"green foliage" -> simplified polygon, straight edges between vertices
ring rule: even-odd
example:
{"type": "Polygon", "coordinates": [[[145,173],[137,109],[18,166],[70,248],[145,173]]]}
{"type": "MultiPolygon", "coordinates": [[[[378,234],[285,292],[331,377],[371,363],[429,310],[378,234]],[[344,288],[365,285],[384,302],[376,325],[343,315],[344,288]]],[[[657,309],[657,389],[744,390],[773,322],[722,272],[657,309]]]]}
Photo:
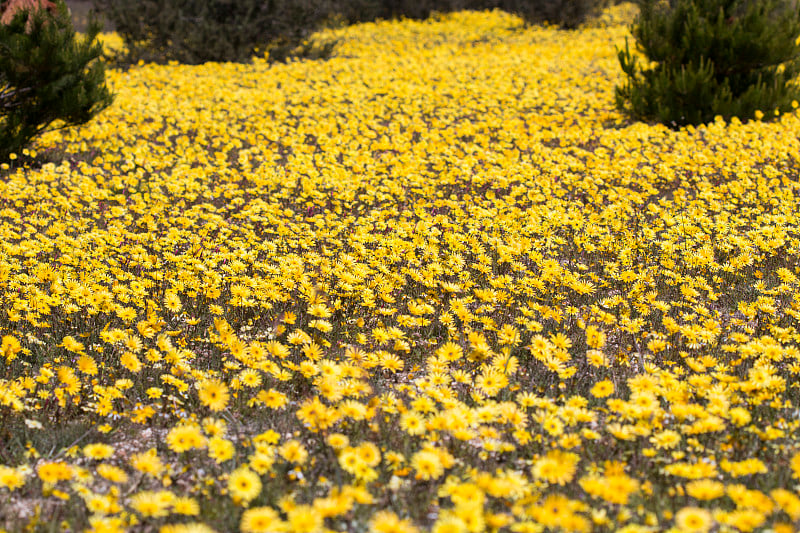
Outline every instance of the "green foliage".
{"type": "Polygon", "coordinates": [[[609,0],[342,0],[339,9],[345,19],[351,22],[367,21],[381,18],[386,19],[406,17],[419,19],[424,18],[435,12],[443,13],[464,10],[500,9],[520,16],[530,23],[552,23],[564,28],[574,28],[596,13],[603,7],[609,4],[609,0]]]}
{"type": "Polygon", "coordinates": [[[140,60],[159,62],[174,60],[188,64],[197,64],[209,61],[248,61],[256,49],[269,50],[271,60],[283,60],[290,54],[320,57],[327,57],[332,50],[331,42],[319,48],[308,47],[307,39],[312,32],[328,22],[342,20],[351,23],[397,18],[425,18],[436,11],[442,13],[463,10],[502,9],[519,15],[532,23],[548,22],[572,29],[607,4],[610,0],[294,0],[286,1],[268,0],[168,0],[94,0],[94,6],[108,18],[125,41],[128,51],[127,62],[140,60]]]}
{"type": "Polygon", "coordinates": [[[481,9],[481,5],[488,3],[486,1],[476,0],[341,0],[337,6],[337,11],[347,22],[352,23],[373,21],[379,19],[393,19],[398,18],[423,19],[435,12],[444,13],[469,9],[481,9]]]}
{"type": "Polygon", "coordinates": [[[91,23],[84,39],[77,39],[66,5],[61,0],[52,14],[44,10],[20,10],[8,25],[0,25],[0,91],[0,160],[6,160],[11,153],[18,152],[35,137],[53,126],[67,127],[84,123],[111,103],[112,96],[105,84],[105,67],[99,60],[103,49],[95,39],[100,27],[95,21],[91,23]]]}
{"type": "MultiPolygon", "coordinates": [[[[174,60],[188,64],[198,64],[210,61],[228,61],[241,62],[249,60],[256,49],[270,49],[272,59],[283,59],[295,47],[303,45],[307,37],[332,14],[331,4],[323,0],[295,0],[288,2],[276,0],[141,0],[134,2],[127,0],[94,0],[95,7],[108,17],[125,42],[128,52],[127,60],[133,62],[139,60],[159,62],[174,60]]],[[[306,46],[306,53],[325,55],[327,51],[313,50],[306,46]]]]}
{"type": "Polygon", "coordinates": [[[627,80],[616,91],[617,107],[639,119],[656,120],[674,127],[711,122],[715,117],[749,119],[759,111],[767,117],[790,110],[794,100],[800,99],[800,88],[795,81],[800,68],[800,47],[797,40],[800,35],[800,6],[793,0],[671,0],[639,0],[641,11],[631,29],[638,48],[646,60],[643,64],[626,43],[625,50],[618,50],[619,60],[627,80]]]}
{"type": "Polygon", "coordinates": [[[566,29],[574,29],[592,17],[596,15],[605,7],[612,4],[612,0],[500,0],[498,7],[506,11],[517,14],[530,23],[550,23],[566,29]]]}

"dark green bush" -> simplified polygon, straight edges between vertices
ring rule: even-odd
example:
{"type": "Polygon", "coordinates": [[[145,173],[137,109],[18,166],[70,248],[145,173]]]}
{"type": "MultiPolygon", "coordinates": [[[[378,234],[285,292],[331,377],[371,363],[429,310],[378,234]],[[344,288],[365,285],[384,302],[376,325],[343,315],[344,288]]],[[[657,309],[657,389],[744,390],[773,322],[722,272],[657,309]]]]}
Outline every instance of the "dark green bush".
{"type": "Polygon", "coordinates": [[[58,1],[52,13],[43,9],[19,10],[8,24],[0,24],[0,129],[0,160],[6,160],[11,153],[18,152],[35,137],[51,127],[66,127],[85,123],[111,103],[112,97],[105,83],[104,65],[99,60],[103,49],[95,39],[100,27],[95,21],[90,24],[85,38],[78,39],[73,28],[69,13],[63,1],[58,1]]]}
{"type": "Polygon", "coordinates": [[[500,9],[520,16],[530,23],[552,23],[564,28],[575,28],[610,3],[609,0],[342,0],[340,11],[348,22],[362,22],[381,18],[386,19],[403,17],[421,19],[435,12],[443,13],[464,10],[500,9]]]}
{"type": "Polygon", "coordinates": [[[596,15],[604,8],[611,4],[612,0],[500,0],[498,7],[504,10],[518,15],[530,23],[551,23],[567,29],[574,29],[596,15]]]}
{"type": "Polygon", "coordinates": [[[768,117],[791,109],[793,100],[800,99],[800,90],[794,80],[800,70],[800,48],[796,42],[800,32],[800,8],[794,0],[639,0],[641,11],[631,29],[638,48],[646,59],[643,65],[628,47],[619,51],[619,60],[626,79],[622,86],[616,88],[617,107],[638,119],[656,120],[673,127],[711,122],[716,117],[750,119],[759,111],[768,117]]]}
{"type": "MultiPolygon", "coordinates": [[[[530,23],[550,22],[569,28],[575,27],[607,4],[610,0],[289,0],[127,0],[94,0],[95,8],[108,18],[125,42],[129,52],[126,61],[133,62],[140,60],[162,62],[173,60],[189,64],[196,64],[208,61],[247,61],[256,49],[269,49],[271,59],[284,59],[292,50],[295,54],[311,33],[330,21],[343,20],[350,23],[397,18],[425,18],[435,12],[443,13],[461,10],[501,9],[520,15],[530,23]]],[[[315,50],[301,47],[302,52],[323,57],[331,52],[330,46],[315,50]]]]}
{"type": "Polygon", "coordinates": [[[433,13],[445,13],[471,9],[475,10],[486,9],[492,2],[485,0],[339,0],[337,7],[338,14],[349,23],[366,22],[382,19],[386,20],[399,18],[420,19],[425,19],[433,13]]]}
{"type": "Polygon", "coordinates": [[[273,59],[279,59],[291,49],[299,45],[333,13],[331,1],[323,0],[294,0],[289,2],[278,0],[136,0],[94,0],[95,8],[110,20],[125,42],[128,52],[127,61],[140,60],[162,62],[173,60],[188,64],[196,64],[212,61],[248,61],[256,49],[272,48],[273,59]]]}

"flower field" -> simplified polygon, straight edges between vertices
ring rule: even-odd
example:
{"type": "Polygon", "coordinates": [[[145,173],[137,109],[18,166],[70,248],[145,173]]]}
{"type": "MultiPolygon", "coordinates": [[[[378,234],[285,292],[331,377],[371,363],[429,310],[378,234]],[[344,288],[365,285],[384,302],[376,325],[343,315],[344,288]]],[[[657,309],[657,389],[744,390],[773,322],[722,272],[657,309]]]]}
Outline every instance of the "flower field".
{"type": "Polygon", "coordinates": [[[623,46],[632,7],[623,5],[578,32],[524,26],[519,18],[497,12],[464,12],[421,21],[380,22],[327,31],[340,41],[331,60],[272,64],[140,65],[107,73],[116,103],[84,127],[48,133],[32,147],[42,164],[23,153],[0,173],[0,531],[321,532],[763,531],[800,529],[800,208],[800,116],[791,113],[771,122],[744,119],[679,130],[630,121],[614,107],[614,88],[621,76],[614,46],[623,46]]]}

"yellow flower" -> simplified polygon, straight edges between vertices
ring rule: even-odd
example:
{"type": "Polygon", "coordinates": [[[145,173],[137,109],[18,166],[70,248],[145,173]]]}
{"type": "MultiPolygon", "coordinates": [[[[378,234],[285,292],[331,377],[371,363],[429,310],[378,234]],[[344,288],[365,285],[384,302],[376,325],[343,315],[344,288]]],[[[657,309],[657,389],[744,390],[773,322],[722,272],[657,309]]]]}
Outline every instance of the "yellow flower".
{"type": "Polygon", "coordinates": [[[149,387],[145,392],[149,399],[157,399],[161,397],[163,393],[163,389],[156,387],[149,387]]]}
{"type": "Polygon", "coordinates": [[[718,481],[709,479],[702,479],[689,482],[685,487],[686,493],[693,498],[704,501],[712,500],[724,496],[725,492],[725,488],[724,484],[718,481]]]}
{"type": "Polygon", "coordinates": [[[188,497],[176,497],[172,503],[172,509],[174,513],[189,516],[195,516],[199,514],[200,510],[199,503],[195,499],[188,497]]]}
{"type": "Polygon", "coordinates": [[[89,518],[89,524],[91,525],[91,529],[85,530],[89,533],[124,533],[128,530],[122,518],[116,517],[106,517],[95,515],[90,517],[89,518]]]}
{"type": "Polygon", "coordinates": [[[543,429],[549,434],[553,436],[560,436],[563,432],[564,425],[555,415],[549,415],[544,418],[542,425],[543,429]]]}
{"type": "Polygon", "coordinates": [[[299,441],[291,440],[282,445],[279,450],[279,454],[288,462],[300,465],[304,463],[308,457],[308,453],[304,446],[299,441]]]}
{"type": "Polygon", "coordinates": [[[230,398],[229,389],[225,383],[216,379],[208,379],[198,383],[198,395],[201,402],[213,412],[224,410],[230,398]]]}
{"type": "Polygon", "coordinates": [[[580,479],[580,485],[588,494],[602,499],[608,502],[622,505],[627,504],[630,495],[638,490],[640,484],[636,480],[620,473],[621,474],[604,475],[590,474],[580,479]]]}
{"type": "Polygon", "coordinates": [[[568,483],[573,479],[580,457],[576,454],[559,450],[550,450],[546,456],[538,460],[534,463],[532,472],[534,477],[545,481],[552,484],[564,485],[568,483]]]}
{"type": "Polygon", "coordinates": [[[376,533],[417,533],[418,529],[408,520],[402,520],[392,511],[378,511],[372,518],[370,522],[370,531],[376,533]]]}
{"type": "Polygon", "coordinates": [[[192,449],[205,447],[206,443],[206,439],[202,433],[201,428],[195,424],[181,424],[171,429],[168,433],[166,439],[168,445],[172,451],[179,453],[187,451],[192,449]]]}
{"type": "Polygon", "coordinates": [[[65,336],[62,340],[61,346],[62,346],[69,351],[76,353],[82,353],[84,350],[84,345],[71,336],[65,336]]]}
{"type": "Polygon", "coordinates": [[[228,489],[233,498],[240,501],[247,502],[257,497],[260,493],[262,488],[262,484],[258,475],[251,470],[245,467],[240,467],[231,473],[228,482],[228,489]]]}
{"type": "Polygon", "coordinates": [[[0,465],[0,487],[6,487],[9,491],[13,491],[18,488],[21,488],[25,483],[25,475],[21,469],[8,467],[6,466],[0,465]]]}
{"type": "Polygon", "coordinates": [[[478,376],[475,381],[475,385],[485,394],[490,397],[493,397],[508,385],[508,377],[504,374],[497,371],[491,370],[478,376]]]}
{"type": "Polygon", "coordinates": [[[73,471],[72,467],[65,463],[60,461],[49,461],[43,463],[38,466],[37,471],[39,478],[43,481],[49,483],[56,483],[63,480],[67,480],[71,479],[73,475],[73,471]]]}
{"type": "Polygon", "coordinates": [[[454,514],[448,512],[444,512],[438,517],[431,530],[431,533],[468,533],[467,526],[463,520],[454,514]]]}
{"type": "Polygon", "coordinates": [[[395,354],[389,353],[387,352],[382,355],[380,362],[380,365],[385,369],[393,373],[403,370],[404,366],[404,361],[400,357],[395,354]]]}
{"type": "Polygon", "coordinates": [[[326,438],[327,442],[330,446],[336,450],[341,450],[349,445],[349,439],[347,436],[340,433],[332,433],[326,438]]]}
{"type": "Polygon", "coordinates": [[[334,424],[337,420],[339,415],[336,409],[332,407],[327,407],[316,395],[314,398],[304,401],[296,413],[297,418],[313,431],[323,430],[334,424]]]}
{"type": "Polygon", "coordinates": [[[575,509],[574,502],[562,494],[549,494],[529,510],[531,517],[538,521],[542,525],[553,528],[562,526],[566,518],[572,515],[575,509]]]}
{"type": "Polygon", "coordinates": [[[588,326],[585,331],[586,333],[586,343],[590,348],[598,350],[604,346],[606,341],[606,337],[604,333],[594,326],[588,326]]]}
{"type": "Polygon", "coordinates": [[[724,471],[728,473],[733,477],[739,477],[768,472],[767,466],[762,461],[757,458],[751,458],[741,461],[731,461],[724,459],[720,461],[720,468],[724,471]]]}
{"type": "Polygon", "coordinates": [[[800,318],[796,143],[800,135],[800,115],[790,114],[775,122],[729,120],[675,130],[642,122],[622,129],[611,101],[614,83],[612,46],[628,29],[616,12],[565,36],[549,26],[526,27],[517,16],[486,11],[328,29],[311,39],[336,39],[338,57],[326,64],[299,60],[271,68],[258,56],[250,64],[146,65],[109,73],[120,102],[86,129],[49,131],[40,144],[91,157],[26,166],[27,157],[0,165],[0,407],[13,435],[7,457],[28,463],[0,469],[0,503],[13,490],[11,506],[29,508],[42,498],[85,505],[87,531],[141,530],[180,533],[208,531],[192,517],[223,491],[235,513],[215,523],[244,531],[339,530],[393,532],[415,529],[403,510],[377,511],[412,494],[419,501],[407,512],[433,531],[642,531],[649,529],[784,531],[800,519],[795,483],[800,480],[794,389],[800,369],[795,324],[800,318]],[[85,441],[51,452],[46,416],[93,422],[114,450],[85,441]],[[590,456],[623,458],[634,448],[643,459],[598,466],[590,456]],[[188,498],[137,491],[172,484],[188,498]],[[679,505],[640,510],[669,491],[679,505]],[[124,438],[129,424],[150,432],[124,438]],[[739,433],[755,454],[741,454],[739,433]]]}
{"type": "Polygon", "coordinates": [[[328,318],[332,316],[332,311],[323,303],[309,305],[308,310],[308,314],[320,318],[328,318]]]}
{"type": "Polygon", "coordinates": [[[794,479],[800,479],[800,452],[797,452],[792,458],[790,462],[790,467],[792,471],[794,479]]]}
{"type": "Polygon", "coordinates": [[[380,463],[381,457],[380,451],[374,443],[366,441],[358,445],[357,452],[362,461],[370,467],[375,467],[380,463]]]}
{"type": "Polygon", "coordinates": [[[179,312],[181,310],[182,306],[181,300],[177,293],[169,291],[165,294],[164,301],[165,307],[171,311],[175,312],[179,312]]]}
{"type": "Polygon", "coordinates": [[[664,430],[654,435],[650,438],[650,442],[658,449],[672,449],[678,446],[681,440],[681,434],[673,430],[664,430]]]}
{"type": "Polygon", "coordinates": [[[66,366],[59,366],[57,373],[59,381],[64,385],[64,390],[70,394],[76,394],[80,391],[81,385],[81,380],[77,377],[72,369],[66,366]]]}
{"type": "Polygon", "coordinates": [[[340,454],[338,458],[338,461],[341,467],[347,472],[352,474],[356,474],[364,463],[358,453],[356,448],[347,446],[340,454]]]}
{"type": "Polygon", "coordinates": [[[513,326],[509,324],[505,324],[500,330],[497,334],[498,338],[498,342],[502,345],[518,346],[521,342],[520,332],[513,326]]]}
{"type": "Polygon", "coordinates": [[[461,359],[463,355],[463,351],[461,347],[457,344],[453,342],[448,342],[440,346],[436,351],[436,355],[443,358],[448,361],[452,362],[461,359]]]}
{"type": "Polygon", "coordinates": [[[268,507],[255,507],[245,511],[242,516],[240,527],[243,533],[277,533],[285,530],[285,525],[277,511],[268,507]]]}
{"type": "Polygon", "coordinates": [[[425,431],[424,418],[418,413],[414,411],[409,411],[400,416],[400,428],[402,429],[411,435],[422,435],[425,431]]]}
{"type": "Polygon", "coordinates": [[[164,468],[164,466],[157,454],[156,449],[152,448],[145,452],[135,454],[131,456],[130,461],[131,465],[138,471],[154,476],[154,477],[160,475],[164,468]]]}
{"type": "Polygon", "coordinates": [[[174,498],[172,494],[165,491],[144,491],[131,496],[130,506],[144,517],[150,517],[155,518],[168,516],[169,512],[169,508],[174,498]]]}
{"type": "Polygon", "coordinates": [[[683,533],[704,533],[710,530],[713,524],[713,520],[710,512],[704,509],[693,507],[684,507],[675,514],[675,524],[679,531],[683,533]]]}
{"type": "Polygon", "coordinates": [[[587,350],[587,360],[589,364],[595,367],[605,367],[609,365],[609,361],[603,352],[599,350],[587,350]]]}
{"type": "Polygon", "coordinates": [[[263,475],[270,471],[275,461],[273,453],[256,452],[249,458],[249,466],[254,470],[261,475],[263,475]]]}
{"type": "Polygon", "coordinates": [[[22,349],[18,340],[13,335],[4,335],[0,344],[0,356],[2,356],[6,359],[6,363],[9,364],[14,360],[22,349]]]}
{"type": "Polygon", "coordinates": [[[784,489],[775,489],[770,492],[770,496],[793,521],[796,521],[800,519],[800,498],[791,491],[784,489]]]}
{"type": "Polygon", "coordinates": [[[80,356],[76,362],[77,369],[81,372],[88,375],[93,376],[98,373],[98,368],[96,363],[94,359],[86,354],[80,356]]]}
{"type": "Polygon", "coordinates": [[[421,450],[413,455],[411,461],[411,466],[416,472],[416,478],[424,480],[437,479],[444,474],[444,469],[439,454],[428,450],[421,450]]]}
{"type": "Polygon", "coordinates": [[[324,517],[315,509],[311,506],[307,505],[299,505],[288,511],[287,521],[289,530],[295,533],[316,533],[322,531],[324,517]]]}
{"type": "Polygon", "coordinates": [[[114,452],[114,448],[110,445],[99,443],[95,443],[84,446],[83,451],[84,454],[87,458],[100,460],[105,459],[111,456],[114,452]]]}
{"type": "Polygon", "coordinates": [[[215,460],[218,464],[226,461],[232,458],[235,453],[235,447],[232,442],[224,438],[215,436],[208,440],[208,449],[209,457],[215,460]]]}
{"type": "Polygon", "coordinates": [[[701,461],[696,463],[678,462],[668,465],[663,469],[670,474],[676,476],[694,480],[715,477],[718,471],[715,464],[701,461]]]}
{"type": "Polygon", "coordinates": [[[142,363],[134,353],[130,351],[125,351],[122,355],[120,359],[120,363],[132,373],[138,373],[142,367],[142,363]]]}
{"type": "Polygon", "coordinates": [[[288,403],[288,399],[285,395],[274,389],[270,389],[269,391],[260,391],[257,398],[264,403],[265,406],[272,409],[279,409],[283,407],[288,403]]]}
{"type": "Polygon", "coordinates": [[[262,381],[261,377],[257,371],[252,369],[245,369],[239,376],[241,383],[248,387],[253,388],[260,386],[262,381]]]}
{"type": "Polygon", "coordinates": [[[105,463],[97,466],[96,471],[102,477],[114,483],[124,483],[128,480],[128,476],[126,472],[117,466],[106,464],[105,463]]]}
{"type": "Polygon", "coordinates": [[[613,383],[609,380],[604,380],[596,383],[592,388],[590,392],[594,397],[599,398],[604,398],[611,395],[614,391],[614,387],[613,383]]]}
{"type": "Polygon", "coordinates": [[[758,511],[751,509],[738,509],[727,513],[718,515],[715,513],[715,518],[720,522],[744,532],[748,532],[756,530],[765,522],[766,518],[764,514],[758,511]]]}

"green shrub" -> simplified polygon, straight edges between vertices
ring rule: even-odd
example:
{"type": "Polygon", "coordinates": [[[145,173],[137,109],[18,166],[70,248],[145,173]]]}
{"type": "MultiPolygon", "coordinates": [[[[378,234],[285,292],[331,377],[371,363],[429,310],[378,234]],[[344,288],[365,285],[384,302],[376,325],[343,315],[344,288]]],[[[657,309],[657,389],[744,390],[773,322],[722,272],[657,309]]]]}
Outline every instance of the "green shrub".
{"type": "Polygon", "coordinates": [[[367,22],[379,19],[397,19],[401,18],[418,19],[425,19],[433,13],[445,13],[471,9],[475,10],[484,9],[493,2],[485,0],[340,0],[336,7],[338,14],[350,23],[367,22]]]}
{"type": "Polygon", "coordinates": [[[295,0],[287,2],[278,0],[136,0],[94,0],[95,8],[110,20],[125,42],[128,52],[127,60],[134,62],[139,60],[161,62],[173,60],[188,64],[198,64],[210,61],[229,61],[240,62],[249,60],[256,49],[273,48],[273,59],[280,59],[294,47],[299,45],[332,14],[331,4],[325,0],[295,0]]]}
{"type": "Polygon", "coordinates": [[[501,9],[520,15],[530,23],[550,22],[569,28],[575,27],[607,4],[610,0],[289,0],[136,0],[94,0],[95,8],[107,17],[124,40],[128,51],[127,62],[134,62],[139,60],[161,62],[174,60],[191,65],[211,61],[248,61],[256,49],[269,49],[271,59],[283,59],[292,52],[325,57],[333,50],[330,44],[317,49],[302,46],[312,32],[328,21],[341,20],[351,23],[371,21],[378,19],[407,18],[422,19],[435,12],[443,13],[461,10],[501,9]]]}
{"type": "Polygon", "coordinates": [[[596,15],[605,7],[611,4],[611,0],[500,0],[498,7],[504,10],[518,15],[530,23],[547,23],[554,24],[567,29],[574,29],[596,15]]]}
{"type": "Polygon", "coordinates": [[[0,103],[0,160],[6,160],[11,153],[18,152],[35,137],[51,127],[67,127],[84,123],[111,103],[112,97],[105,83],[104,65],[98,59],[102,53],[102,47],[95,39],[100,27],[93,20],[84,39],[77,39],[67,8],[63,1],[58,1],[52,13],[42,9],[20,9],[7,24],[0,24],[0,103]]]}
{"type": "Polygon", "coordinates": [[[768,117],[791,109],[793,100],[800,99],[800,92],[794,80],[800,70],[798,38],[800,34],[800,9],[796,0],[669,0],[639,0],[641,11],[631,29],[639,50],[647,60],[642,64],[626,43],[625,49],[619,51],[619,60],[627,81],[616,89],[617,106],[635,118],[659,121],[673,127],[711,122],[717,116],[729,119],[734,116],[746,121],[761,112],[768,117]]]}
{"type": "Polygon", "coordinates": [[[339,10],[346,20],[354,22],[405,17],[419,19],[428,17],[431,13],[438,12],[442,13],[463,10],[475,10],[500,9],[520,16],[530,23],[552,23],[564,28],[575,28],[608,4],[609,0],[342,0],[339,10]]]}

